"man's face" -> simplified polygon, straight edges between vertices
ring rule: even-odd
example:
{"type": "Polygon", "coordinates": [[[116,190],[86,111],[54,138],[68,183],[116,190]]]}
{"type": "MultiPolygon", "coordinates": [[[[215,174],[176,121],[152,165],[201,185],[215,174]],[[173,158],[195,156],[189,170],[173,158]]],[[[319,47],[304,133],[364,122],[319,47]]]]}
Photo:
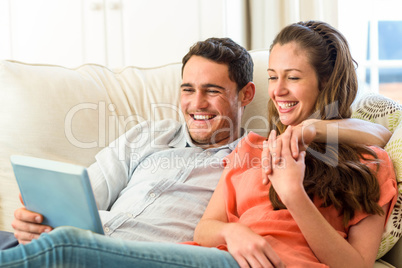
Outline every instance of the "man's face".
{"type": "Polygon", "coordinates": [[[238,138],[239,132],[239,124],[241,113],[241,104],[237,90],[237,84],[229,78],[228,66],[225,64],[220,64],[199,56],[192,56],[188,61],[183,70],[183,81],[181,87],[181,108],[185,118],[189,132],[193,142],[201,146],[210,147],[221,146],[238,138]]]}

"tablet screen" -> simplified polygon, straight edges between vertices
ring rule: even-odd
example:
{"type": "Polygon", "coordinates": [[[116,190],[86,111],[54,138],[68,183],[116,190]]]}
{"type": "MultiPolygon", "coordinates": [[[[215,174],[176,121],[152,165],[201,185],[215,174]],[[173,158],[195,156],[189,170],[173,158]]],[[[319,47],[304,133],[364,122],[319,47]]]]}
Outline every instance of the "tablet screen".
{"type": "Polygon", "coordinates": [[[42,214],[44,218],[43,224],[48,225],[54,228],[61,226],[73,226],[78,228],[87,229],[97,233],[103,234],[103,230],[86,168],[76,165],[49,160],[25,156],[19,156],[15,155],[10,158],[24,204],[28,210],[42,214]]]}

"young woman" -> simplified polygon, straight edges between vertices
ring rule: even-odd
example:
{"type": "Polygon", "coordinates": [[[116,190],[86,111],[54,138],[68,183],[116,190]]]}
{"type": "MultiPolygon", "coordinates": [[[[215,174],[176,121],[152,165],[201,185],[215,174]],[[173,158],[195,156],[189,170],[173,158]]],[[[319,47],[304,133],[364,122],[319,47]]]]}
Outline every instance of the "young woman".
{"type": "MultiPolygon", "coordinates": [[[[393,167],[386,153],[378,148],[361,146],[333,145],[329,143],[308,143],[308,150],[299,153],[291,136],[303,126],[317,119],[334,119],[349,118],[351,114],[350,108],[357,91],[356,75],[346,40],[337,30],[322,22],[301,22],[288,26],[282,30],[272,44],[269,61],[269,117],[272,129],[268,138],[251,133],[245,137],[225,160],[226,166],[220,181],[204,214],[195,231],[194,242],[188,243],[202,246],[164,243],[136,242],[110,239],[87,232],[77,231],[73,228],[58,228],[21,249],[11,249],[0,253],[0,265],[12,267],[28,263],[34,265],[50,266],[62,263],[64,267],[100,267],[237,267],[373,267],[385,222],[396,200],[396,183],[393,167]],[[21,257],[20,250],[24,250],[24,258],[21,257]]],[[[316,130],[310,126],[310,141],[316,130]]]]}
{"type": "Polygon", "coordinates": [[[241,267],[276,267],[284,264],[288,267],[372,267],[375,261],[385,223],[394,204],[397,192],[394,171],[388,156],[383,150],[374,147],[338,145],[311,143],[307,151],[293,156],[291,146],[292,126],[299,126],[309,120],[350,118],[351,106],[358,89],[354,63],[344,37],[335,29],[326,23],[310,21],[293,24],[283,29],[271,45],[268,70],[269,80],[269,117],[272,130],[267,141],[265,137],[250,133],[226,159],[226,167],[219,184],[195,232],[194,240],[203,246],[218,247],[229,251],[241,267]]]}

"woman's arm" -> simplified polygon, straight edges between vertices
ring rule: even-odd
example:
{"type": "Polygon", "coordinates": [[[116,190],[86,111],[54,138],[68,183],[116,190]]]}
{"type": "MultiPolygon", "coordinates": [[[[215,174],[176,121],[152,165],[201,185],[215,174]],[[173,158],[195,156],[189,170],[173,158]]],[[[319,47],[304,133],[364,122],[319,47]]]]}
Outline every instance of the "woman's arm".
{"type": "MultiPolygon", "coordinates": [[[[279,164],[273,168],[272,174],[269,177],[276,191],[298,225],[312,250],[320,261],[332,267],[371,267],[373,266],[383,230],[386,216],[373,215],[366,218],[350,229],[349,236],[349,241],[345,240],[327,221],[318,210],[306,193],[303,186],[304,172],[304,153],[301,153],[298,159],[294,159],[291,154],[290,145],[290,140],[292,127],[287,128],[280,141],[282,150],[279,164]],[[366,235],[369,231],[370,236],[366,235]]],[[[271,147],[275,142],[275,135],[271,135],[267,143],[271,147]]],[[[385,205],[384,209],[388,209],[385,205]]]]}
{"type": "MultiPolygon", "coordinates": [[[[372,215],[367,217],[357,224],[350,228],[348,240],[346,240],[329,224],[307,196],[294,196],[293,201],[284,201],[293,217],[297,223],[312,250],[320,261],[332,267],[373,267],[376,257],[384,228],[385,220],[385,214],[381,216],[377,215],[372,215]]],[[[383,207],[384,211],[387,211],[388,205],[383,207]]]]}
{"type": "Polygon", "coordinates": [[[227,217],[225,203],[224,184],[230,170],[230,168],[225,168],[220,180],[212,197],[202,217],[195,230],[194,237],[194,241],[203,246],[212,247],[226,244],[229,252],[238,263],[240,267],[284,267],[284,265],[265,239],[251,230],[251,229],[244,225],[239,223],[229,223],[227,217]]]}

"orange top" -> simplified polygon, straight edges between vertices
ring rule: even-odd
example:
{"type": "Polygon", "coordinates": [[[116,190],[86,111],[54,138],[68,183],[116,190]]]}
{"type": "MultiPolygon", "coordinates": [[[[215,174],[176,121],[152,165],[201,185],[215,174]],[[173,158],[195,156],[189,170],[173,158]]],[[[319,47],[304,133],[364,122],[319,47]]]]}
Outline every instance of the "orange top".
{"type": "MultiPolygon", "coordinates": [[[[240,142],[236,148],[225,160],[225,166],[232,170],[227,173],[225,195],[228,221],[242,223],[266,239],[287,267],[297,264],[297,267],[329,267],[320,263],[310,248],[301,231],[288,210],[274,210],[268,196],[270,185],[262,185],[262,178],[261,163],[262,143],[266,138],[254,133],[250,133],[240,142]]],[[[397,199],[396,179],[392,163],[385,151],[376,147],[372,147],[382,162],[377,173],[381,194],[378,204],[382,206],[391,203],[387,216],[387,220],[397,199]]],[[[320,207],[320,200],[313,200],[321,213],[333,227],[342,237],[347,238],[349,228],[369,215],[363,212],[357,212],[346,228],[343,225],[343,219],[333,206],[325,208],[320,207]]],[[[219,245],[218,249],[227,250],[226,245],[219,245]]],[[[377,167],[370,163],[374,171],[377,167]]]]}

